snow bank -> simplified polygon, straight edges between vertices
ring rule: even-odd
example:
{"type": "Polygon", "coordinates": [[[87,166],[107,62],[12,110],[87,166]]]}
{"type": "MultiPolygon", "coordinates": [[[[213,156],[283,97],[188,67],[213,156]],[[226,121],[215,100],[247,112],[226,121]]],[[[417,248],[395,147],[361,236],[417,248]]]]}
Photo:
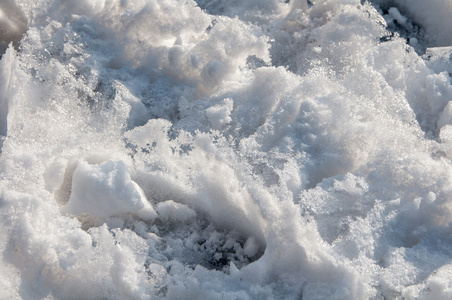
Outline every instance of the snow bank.
{"type": "Polygon", "coordinates": [[[0,298],[93,299],[376,299],[385,298],[428,299],[449,297],[451,284],[452,136],[450,33],[450,2],[437,0],[428,5],[423,1],[373,1],[367,4],[357,0],[278,1],[172,0],[31,1],[19,0],[0,3],[0,38],[4,46],[0,66],[0,252],[0,298]]]}

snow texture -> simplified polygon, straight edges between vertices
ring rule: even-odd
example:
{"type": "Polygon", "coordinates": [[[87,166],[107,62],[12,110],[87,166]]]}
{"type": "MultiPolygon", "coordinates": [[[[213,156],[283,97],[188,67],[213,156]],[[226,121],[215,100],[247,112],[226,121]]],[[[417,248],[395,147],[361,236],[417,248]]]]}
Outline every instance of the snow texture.
{"type": "Polygon", "coordinates": [[[4,0],[0,5],[0,299],[452,299],[452,85],[452,6],[450,0],[287,0],[79,0],[4,0]]]}

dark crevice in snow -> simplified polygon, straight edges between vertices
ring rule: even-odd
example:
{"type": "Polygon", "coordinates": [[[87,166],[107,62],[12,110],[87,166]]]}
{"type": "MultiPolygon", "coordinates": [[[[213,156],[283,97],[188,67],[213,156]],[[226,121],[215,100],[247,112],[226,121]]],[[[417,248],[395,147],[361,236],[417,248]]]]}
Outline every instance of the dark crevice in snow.
{"type": "Polygon", "coordinates": [[[233,230],[231,231],[217,228],[211,224],[204,218],[199,216],[191,221],[179,223],[167,222],[156,222],[155,226],[157,234],[161,239],[157,245],[159,252],[165,256],[168,261],[177,261],[190,266],[194,269],[198,265],[211,269],[228,272],[231,262],[240,269],[252,262],[257,260],[263,255],[264,251],[256,242],[253,238],[246,238],[239,233],[233,230]]]}
{"type": "Polygon", "coordinates": [[[386,29],[388,30],[389,34],[381,38],[380,41],[383,42],[391,41],[395,38],[400,37],[405,39],[408,45],[412,46],[419,55],[421,55],[426,52],[427,44],[424,39],[424,35],[425,33],[421,25],[416,23],[407,17],[403,8],[398,7],[396,2],[389,2],[371,1],[375,6],[377,10],[385,20],[387,25],[386,29]]]}

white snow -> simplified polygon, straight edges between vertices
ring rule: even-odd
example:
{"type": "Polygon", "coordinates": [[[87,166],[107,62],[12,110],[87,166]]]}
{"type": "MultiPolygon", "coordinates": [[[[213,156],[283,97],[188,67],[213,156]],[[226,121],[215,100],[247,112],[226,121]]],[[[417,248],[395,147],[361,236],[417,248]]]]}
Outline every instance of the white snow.
{"type": "Polygon", "coordinates": [[[221,103],[214,106],[210,107],[206,110],[206,114],[209,121],[213,129],[221,130],[228,124],[232,121],[231,116],[231,112],[233,108],[233,100],[229,98],[225,98],[221,103]]]}
{"type": "Polygon", "coordinates": [[[451,236],[452,212],[452,28],[450,0],[371,0],[244,0],[95,0],[8,0],[0,3],[0,254],[0,299],[442,299],[452,298],[451,236]]]}
{"type": "Polygon", "coordinates": [[[153,210],[140,187],[135,182],[130,179],[130,175],[124,163],[120,161],[109,161],[96,165],[89,165],[85,160],[79,160],[76,168],[72,176],[72,185],[70,198],[63,210],[73,215],[80,215],[84,213],[88,213],[96,217],[107,218],[121,214],[138,212],[142,210],[147,212],[142,214],[145,220],[149,221],[155,218],[157,214],[153,210]]]}
{"type": "Polygon", "coordinates": [[[405,26],[407,21],[407,18],[401,14],[399,10],[395,7],[390,7],[388,11],[389,15],[393,18],[400,24],[403,26],[405,26]]]}
{"type": "Polygon", "coordinates": [[[160,219],[165,222],[166,221],[170,221],[183,222],[195,217],[197,213],[191,209],[186,205],[174,202],[173,200],[168,200],[163,202],[158,203],[156,208],[160,219]]]}

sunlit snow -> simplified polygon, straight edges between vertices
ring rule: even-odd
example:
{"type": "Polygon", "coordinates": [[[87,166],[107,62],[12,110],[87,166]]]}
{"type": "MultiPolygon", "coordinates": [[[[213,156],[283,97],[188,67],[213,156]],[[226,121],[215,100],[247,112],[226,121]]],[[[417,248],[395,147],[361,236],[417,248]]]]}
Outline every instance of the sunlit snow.
{"type": "Polygon", "coordinates": [[[452,6],[450,0],[195,0],[5,0],[0,2],[0,299],[452,299],[452,6]]]}

